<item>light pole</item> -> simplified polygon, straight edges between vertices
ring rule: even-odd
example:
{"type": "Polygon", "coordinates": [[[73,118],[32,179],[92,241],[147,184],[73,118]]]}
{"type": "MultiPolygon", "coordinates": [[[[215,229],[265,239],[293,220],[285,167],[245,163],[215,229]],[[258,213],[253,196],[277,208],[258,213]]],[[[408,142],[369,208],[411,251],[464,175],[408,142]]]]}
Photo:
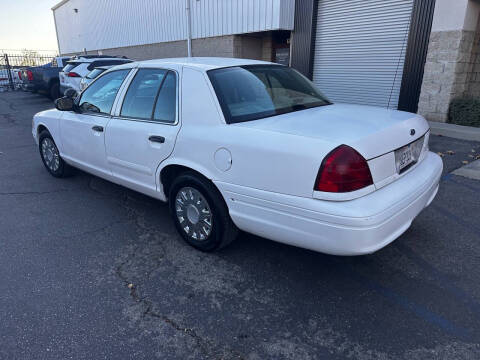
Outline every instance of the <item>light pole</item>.
{"type": "Polygon", "coordinates": [[[190,0],[185,0],[186,2],[186,6],[187,26],[187,53],[188,57],[192,57],[191,37],[191,5],[190,0]]]}

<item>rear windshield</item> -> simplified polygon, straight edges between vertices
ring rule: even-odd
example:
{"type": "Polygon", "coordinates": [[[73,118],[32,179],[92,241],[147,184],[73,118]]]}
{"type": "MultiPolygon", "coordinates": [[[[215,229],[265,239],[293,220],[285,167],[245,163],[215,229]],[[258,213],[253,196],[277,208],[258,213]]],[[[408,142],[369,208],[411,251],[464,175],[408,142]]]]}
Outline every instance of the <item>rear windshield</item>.
{"type": "Polygon", "coordinates": [[[87,80],[88,79],[95,79],[97,77],[107,69],[95,69],[86,75],[87,80]]]}
{"type": "Polygon", "coordinates": [[[67,65],[61,70],[65,73],[67,73],[71,71],[76,67],[82,63],[79,62],[68,62],[67,65]]]}
{"type": "Polygon", "coordinates": [[[217,69],[208,71],[208,75],[218,98],[227,123],[234,123],[254,120],[325,105],[331,104],[315,87],[309,80],[291,68],[277,65],[249,65],[217,69]]]}
{"type": "Polygon", "coordinates": [[[59,64],[56,57],[55,56],[52,60],[52,66],[57,67],[59,67],[63,65],[63,64],[70,58],[66,57],[59,58],[61,62],[61,64],[59,64]]]}

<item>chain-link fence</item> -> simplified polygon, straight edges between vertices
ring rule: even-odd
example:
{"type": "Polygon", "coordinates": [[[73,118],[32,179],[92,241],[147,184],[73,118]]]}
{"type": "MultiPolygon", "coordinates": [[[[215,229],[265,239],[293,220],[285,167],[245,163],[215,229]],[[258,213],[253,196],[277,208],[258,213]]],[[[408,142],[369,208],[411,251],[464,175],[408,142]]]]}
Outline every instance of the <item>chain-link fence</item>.
{"type": "Polygon", "coordinates": [[[7,51],[7,52],[0,50],[0,91],[13,90],[22,89],[24,70],[26,70],[30,67],[45,66],[56,66],[56,64],[51,64],[57,54],[53,52],[45,52],[30,50],[7,51]]]}

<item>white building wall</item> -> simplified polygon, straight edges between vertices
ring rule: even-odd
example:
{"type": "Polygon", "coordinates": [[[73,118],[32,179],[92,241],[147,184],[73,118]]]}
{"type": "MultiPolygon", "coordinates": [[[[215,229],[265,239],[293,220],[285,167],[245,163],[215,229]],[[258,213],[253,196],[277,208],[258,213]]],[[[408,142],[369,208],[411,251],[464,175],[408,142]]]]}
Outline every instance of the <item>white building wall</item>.
{"type": "MultiPolygon", "coordinates": [[[[60,53],[72,53],[86,50],[96,50],[182,40],[186,40],[186,29],[185,0],[67,0],[53,8],[57,30],[60,53]]],[[[295,0],[191,0],[192,10],[192,38],[199,38],[283,29],[293,30],[295,0]]]]}

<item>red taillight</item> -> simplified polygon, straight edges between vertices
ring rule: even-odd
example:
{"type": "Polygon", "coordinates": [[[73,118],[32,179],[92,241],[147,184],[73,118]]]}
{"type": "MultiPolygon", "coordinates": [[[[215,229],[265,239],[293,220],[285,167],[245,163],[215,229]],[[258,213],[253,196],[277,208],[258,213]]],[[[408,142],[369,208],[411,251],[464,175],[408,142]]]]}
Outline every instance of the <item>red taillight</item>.
{"type": "Polygon", "coordinates": [[[32,71],[28,70],[27,71],[27,78],[29,81],[33,81],[33,75],[32,71]]]}
{"type": "Polygon", "coordinates": [[[70,72],[66,75],[69,77],[80,77],[80,75],[78,73],[74,72],[70,72]]]}
{"type": "Polygon", "coordinates": [[[373,184],[371,173],[367,161],[356,151],[352,148],[346,145],[341,145],[329,153],[323,161],[317,177],[314,190],[326,192],[335,192],[339,193],[355,191],[373,184]]]}
{"type": "Polygon", "coordinates": [[[18,76],[21,81],[22,78],[22,72],[20,71],[18,71],[18,76]]]}

